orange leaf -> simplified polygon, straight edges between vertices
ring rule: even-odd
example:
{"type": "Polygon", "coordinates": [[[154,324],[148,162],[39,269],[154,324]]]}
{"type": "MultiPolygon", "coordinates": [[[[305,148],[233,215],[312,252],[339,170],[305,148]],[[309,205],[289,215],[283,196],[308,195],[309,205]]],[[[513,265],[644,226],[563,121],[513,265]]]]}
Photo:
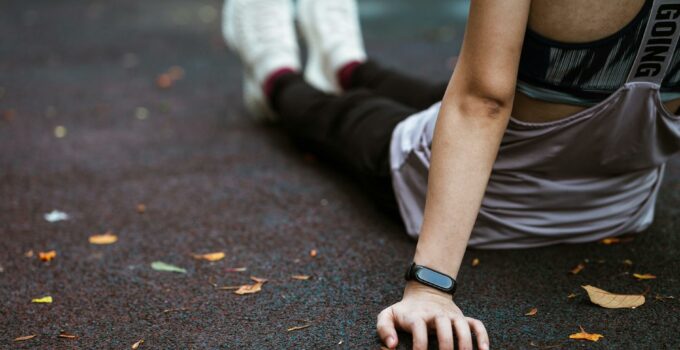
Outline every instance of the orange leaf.
{"type": "Polygon", "coordinates": [[[55,250],[50,250],[52,251],[43,252],[39,252],[39,259],[42,261],[48,262],[54,259],[56,256],[57,255],[55,250]]]}
{"type": "Polygon", "coordinates": [[[478,258],[474,258],[471,263],[472,267],[475,267],[479,265],[480,264],[480,260],[478,258]]]}
{"type": "Polygon", "coordinates": [[[634,308],[642,305],[645,303],[645,299],[644,295],[628,295],[614,294],[598,288],[588,285],[582,286],[587,292],[591,302],[606,308],[634,308]]]}
{"type": "Polygon", "coordinates": [[[318,253],[319,252],[315,249],[312,249],[309,254],[310,254],[311,257],[316,257],[318,253]]]}
{"type": "Polygon", "coordinates": [[[193,254],[194,258],[199,260],[212,261],[210,262],[218,261],[224,259],[226,253],[222,252],[212,252],[214,253],[200,254],[193,254]]]}
{"type": "Polygon", "coordinates": [[[570,270],[570,273],[574,275],[578,274],[579,273],[585,268],[585,265],[583,263],[579,263],[579,264],[570,270]]]}
{"type": "Polygon", "coordinates": [[[609,245],[616,244],[621,242],[621,239],[616,237],[612,237],[608,238],[605,238],[600,241],[601,243],[605,245],[609,245]]]}
{"type": "Polygon", "coordinates": [[[656,279],[657,277],[655,275],[648,273],[643,274],[635,273],[632,276],[639,280],[645,280],[656,279]]]}
{"type": "Polygon", "coordinates": [[[528,312],[523,315],[528,316],[533,316],[537,314],[538,310],[537,308],[533,308],[528,311],[528,312]]]}
{"type": "Polygon", "coordinates": [[[238,288],[234,293],[239,295],[252,294],[257,293],[261,291],[261,288],[264,283],[260,282],[250,285],[243,285],[238,288]]]}
{"type": "Polygon", "coordinates": [[[169,74],[165,73],[163,73],[158,76],[156,80],[156,84],[159,88],[164,89],[166,89],[171,87],[173,83],[173,79],[172,78],[169,74]]]}
{"type": "Polygon", "coordinates": [[[581,331],[582,332],[572,334],[568,337],[571,339],[587,340],[595,342],[597,342],[599,339],[604,337],[603,335],[595,333],[587,333],[580,325],[579,327],[581,331]]]}
{"type": "Polygon", "coordinates": [[[13,340],[14,341],[16,342],[29,340],[36,337],[38,335],[34,334],[33,335],[29,335],[23,336],[18,337],[13,340]]]}
{"type": "Polygon", "coordinates": [[[112,244],[116,242],[117,242],[118,238],[116,235],[109,231],[108,232],[101,234],[89,236],[89,243],[96,245],[105,245],[112,244]]]}
{"type": "Polygon", "coordinates": [[[308,275],[293,275],[291,276],[293,279],[300,280],[308,280],[312,277],[308,275]]]}
{"type": "Polygon", "coordinates": [[[75,335],[64,333],[62,333],[57,336],[60,338],[71,339],[75,339],[78,337],[75,335]]]}
{"type": "Polygon", "coordinates": [[[141,339],[135,343],[131,346],[131,349],[134,350],[138,349],[140,345],[144,343],[144,339],[141,339]]]}

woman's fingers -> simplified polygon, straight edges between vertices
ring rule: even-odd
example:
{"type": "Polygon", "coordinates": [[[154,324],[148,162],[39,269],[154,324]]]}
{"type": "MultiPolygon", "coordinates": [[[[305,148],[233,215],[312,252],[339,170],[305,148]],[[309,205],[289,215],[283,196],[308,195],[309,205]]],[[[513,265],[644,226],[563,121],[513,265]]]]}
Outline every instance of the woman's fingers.
{"type": "Polygon", "coordinates": [[[478,347],[481,350],[489,350],[489,340],[487,331],[483,323],[478,320],[473,318],[467,317],[466,319],[472,331],[475,333],[477,341],[478,347]]]}
{"type": "Polygon", "coordinates": [[[419,319],[408,325],[410,326],[413,340],[413,350],[427,350],[428,344],[427,326],[424,320],[419,319]]]}
{"type": "Polygon", "coordinates": [[[387,308],[382,311],[378,316],[377,325],[377,329],[379,336],[382,341],[387,347],[391,349],[396,347],[398,341],[397,334],[394,323],[394,316],[392,308],[387,308]]]}
{"type": "Polygon", "coordinates": [[[458,350],[473,350],[471,336],[470,327],[467,320],[462,316],[457,316],[453,319],[453,323],[456,333],[458,340],[458,350]]]}
{"type": "Polygon", "coordinates": [[[437,347],[441,350],[454,350],[452,325],[450,319],[445,317],[439,317],[435,319],[435,324],[439,346],[437,347]]]}

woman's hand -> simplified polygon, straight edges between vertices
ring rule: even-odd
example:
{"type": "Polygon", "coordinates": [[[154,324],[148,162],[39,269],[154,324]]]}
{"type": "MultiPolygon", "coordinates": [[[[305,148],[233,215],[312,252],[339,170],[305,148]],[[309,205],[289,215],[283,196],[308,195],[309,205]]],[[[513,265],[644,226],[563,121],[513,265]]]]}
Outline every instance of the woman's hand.
{"type": "Polygon", "coordinates": [[[414,350],[426,350],[428,346],[428,329],[436,330],[440,350],[454,350],[453,328],[458,340],[458,349],[464,350],[473,349],[471,332],[476,335],[479,350],[489,350],[489,343],[487,331],[481,321],[464,316],[462,312],[454,303],[451,295],[412,281],[407,283],[403,298],[401,301],[385,309],[378,315],[377,326],[378,333],[383,343],[392,349],[398,345],[397,329],[406,331],[412,334],[414,350]]]}

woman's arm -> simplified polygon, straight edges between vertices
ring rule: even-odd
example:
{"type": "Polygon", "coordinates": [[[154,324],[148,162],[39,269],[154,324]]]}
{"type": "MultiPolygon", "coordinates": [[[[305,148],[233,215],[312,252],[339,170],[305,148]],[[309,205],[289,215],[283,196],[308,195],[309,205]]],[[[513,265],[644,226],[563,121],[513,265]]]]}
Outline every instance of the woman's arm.
{"type": "MultiPolygon", "coordinates": [[[[496,155],[512,109],[519,60],[530,7],[530,0],[473,0],[471,4],[470,13],[461,52],[444,98],[435,129],[424,219],[414,259],[417,264],[423,265],[456,277],[458,272],[485,190],[496,155]]],[[[396,327],[413,333],[414,349],[427,349],[427,328],[436,329],[440,349],[453,349],[452,323],[459,341],[459,349],[472,349],[470,327],[476,333],[480,349],[488,349],[488,338],[481,322],[465,317],[452,301],[451,296],[414,282],[409,282],[406,287],[403,300],[382,312],[378,319],[378,331],[385,344],[393,348],[397,343],[396,327]]]]}

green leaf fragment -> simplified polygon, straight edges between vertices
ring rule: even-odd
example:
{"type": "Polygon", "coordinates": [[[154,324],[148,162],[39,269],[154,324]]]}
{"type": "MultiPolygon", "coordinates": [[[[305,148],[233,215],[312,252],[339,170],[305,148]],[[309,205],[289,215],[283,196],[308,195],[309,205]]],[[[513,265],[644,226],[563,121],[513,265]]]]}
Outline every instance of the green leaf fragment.
{"type": "Polygon", "coordinates": [[[151,264],[152,269],[159,271],[169,272],[186,273],[187,273],[187,270],[161,261],[156,261],[152,263],[151,264]]]}

